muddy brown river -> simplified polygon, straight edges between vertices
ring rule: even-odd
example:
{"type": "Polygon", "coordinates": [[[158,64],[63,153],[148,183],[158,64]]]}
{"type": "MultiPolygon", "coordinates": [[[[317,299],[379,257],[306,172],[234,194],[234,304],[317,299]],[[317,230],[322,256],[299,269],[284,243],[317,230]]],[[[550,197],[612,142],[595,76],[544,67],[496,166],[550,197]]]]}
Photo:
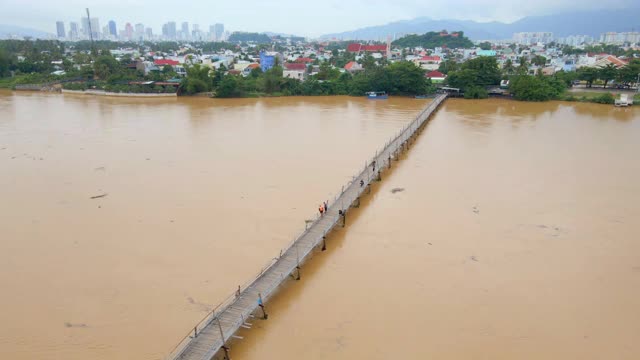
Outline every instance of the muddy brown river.
{"type": "MultiPolygon", "coordinates": [[[[0,308],[0,359],[161,359],[214,306],[255,273],[304,227],[304,220],[312,217],[321,201],[332,198],[373,153],[425,105],[425,100],[394,98],[384,101],[339,97],[219,100],[203,99],[119,99],[0,91],[0,308]]],[[[318,252],[302,269],[302,281],[288,283],[268,305],[268,321],[253,320],[254,328],[240,332],[245,339],[232,343],[232,359],[381,359],[398,358],[421,359],[636,359],[640,357],[640,200],[640,109],[618,109],[604,105],[553,102],[537,104],[495,100],[448,100],[408,152],[349,216],[347,226],[328,238],[328,252],[318,252]]]]}

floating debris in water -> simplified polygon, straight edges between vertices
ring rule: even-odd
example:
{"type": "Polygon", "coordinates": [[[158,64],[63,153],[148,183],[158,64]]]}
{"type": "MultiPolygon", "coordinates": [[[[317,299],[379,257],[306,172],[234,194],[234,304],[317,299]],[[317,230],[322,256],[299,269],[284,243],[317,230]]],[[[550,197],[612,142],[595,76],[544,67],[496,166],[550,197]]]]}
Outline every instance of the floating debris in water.
{"type": "Polygon", "coordinates": [[[391,191],[392,195],[393,194],[400,192],[402,192],[406,189],[402,188],[393,188],[391,191]]]}
{"type": "Polygon", "coordinates": [[[105,193],[103,194],[102,194],[90,197],[90,199],[96,199],[105,197],[109,194],[105,193]]]}
{"type": "Polygon", "coordinates": [[[88,326],[87,324],[83,323],[78,323],[76,324],[68,322],[65,322],[64,325],[65,327],[70,328],[87,328],[88,326]]]}

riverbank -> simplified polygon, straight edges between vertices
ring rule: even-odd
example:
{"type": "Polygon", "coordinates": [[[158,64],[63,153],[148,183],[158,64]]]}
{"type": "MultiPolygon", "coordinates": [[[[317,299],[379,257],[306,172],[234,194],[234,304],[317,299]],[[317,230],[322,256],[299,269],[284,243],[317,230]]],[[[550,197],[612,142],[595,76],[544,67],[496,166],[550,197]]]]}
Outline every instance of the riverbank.
{"type": "Polygon", "coordinates": [[[61,89],[61,93],[66,94],[92,95],[99,96],[125,97],[136,97],[147,98],[170,97],[177,97],[177,93],[123,93],[109,92],[102,90],[73,90],[61,89]]]}

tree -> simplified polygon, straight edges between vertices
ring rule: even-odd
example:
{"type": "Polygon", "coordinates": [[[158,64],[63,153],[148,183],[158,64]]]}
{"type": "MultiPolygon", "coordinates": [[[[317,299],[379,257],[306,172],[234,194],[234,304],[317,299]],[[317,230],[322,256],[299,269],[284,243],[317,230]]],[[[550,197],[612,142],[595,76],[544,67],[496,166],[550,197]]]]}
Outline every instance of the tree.
{"type": "Polygon", "coordinates": [[[616,78],[618,71],[617,67],[615,65],[611,64],[604,65],[606,66],[600,68],[597,72],[599,79],[603,80],[604,84],[604,88],[606,88],[608,82],[616,78]]]}
{"type": "Polygon", "coordinates": [[[528,72],[528,64],[527,60],[524,56],[519,59],[519,65],[516,70],[517,74],[522,75],[526,75],[528,72]]]}
{"type": "Polygon", "coordinates": [[[515,70],[515,68],[511,59],[507,59],[504,64],[503,67],[504,74],[509,75],[513,74],[515,70]]]}
{"type": "Polygon", "coordinates": [[[240,87],[239,80],[236,76],[227,74],[229,75],[225,75],[217,89],[216,93],[216,97],[224,98],[237,97],[241,96],[242,92],[240,87]]]}
{"type": "Polygon", "coordinates": [[[524,76],[516,76],[510,79],[509,90],[517,100],[534,101],[545,101],[556,98],[561,94],[564,89],[564,84],[556,79],[547,77],[523,75],[524,76]]]}
{"type": "Polygon", "coordinates": [[[111,75],[118,73],[121,69],[121,65],[113,56],[109,55],[101,55],[96,58],[93,65],[95,77],[101,79],[105,79],[111,75]]]}
{"type": "Polygon", "coordinates": [[[586,87],[591,88],[594,81],[597,80],[598,76],[598,70],[594,68],[590,67],[582,67],[577,70],[579,80],[583,80],[587,82],[586,87]]]}
{"type": "Polygon", "coordinates": [[[445,60],[447,61],[442,61],[439,65],[438,71],[444,74],[455,71],[459,69],[459,65],[456,61],[452,60],[445,60]]]}
{"type": "Polygon", "coordinates": [[[412,62],[404,61],[393,63],[386,68],[387,71],[391,80],[391,87],[390,92],[395,94],[408,95],[424,94],[427,93],[429,86],[429,81],[425,78],[425,74],[424,70],[417,66],[412,62]]]}
{"type": "Polygon", "coordinates": [[[532,64],[538,66],[543,66],[546,64],[547,60],[544,56],[538,55],[536,55],[531,61],[532,64]]]}
{"type": "Polygon", "coordinates": [[[493,45],[489,42],[481,42],[479,45],[479,47],[483,50],[491,50],[492,46],[493,45]]]}
{"type": "Polygon", "coordinates": [[[471,87],[483,87],[500,84],[501,74],[496,59],[493,57],[479,57],[463,63],[460,70],[448,73],[447,83],[453,87],[462,89],[463,91],[471,87]]]}
{"type": "Polygon", "coordinates": [[[10,68],[13,62],[11,58],[7,52],[4,49],[0,48],[0,77],[5,77],[9,76],[10,72],[10,68]]]}

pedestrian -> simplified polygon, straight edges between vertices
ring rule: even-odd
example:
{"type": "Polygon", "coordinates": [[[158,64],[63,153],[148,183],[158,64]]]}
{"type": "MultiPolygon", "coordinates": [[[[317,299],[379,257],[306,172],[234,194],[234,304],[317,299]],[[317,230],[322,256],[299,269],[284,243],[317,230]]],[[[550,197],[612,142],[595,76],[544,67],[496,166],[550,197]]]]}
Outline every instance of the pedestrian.
{"type": "Polygon", "coordinates": [[[322,203],[319,207],[319,211],[321,216],[323,215],[324,209],[323,205],[322,203]]]}
{"type": "Polygon", "coordinates": [[[376,162],[375,159],[372,163],[373,168],[373,172],[375,172],[376,168],[376,162]]]}
{"type": "Polygon", "coordinates": [[[324,211],[327,212],[328,210],[328,201],[325,201],[324,204],[324,211]]]}
{"type": "Polygon", "coordinates": [[[364,186],[364,182],[361,178],[360,182],[360,186],[363,187],[364,186]]]}

